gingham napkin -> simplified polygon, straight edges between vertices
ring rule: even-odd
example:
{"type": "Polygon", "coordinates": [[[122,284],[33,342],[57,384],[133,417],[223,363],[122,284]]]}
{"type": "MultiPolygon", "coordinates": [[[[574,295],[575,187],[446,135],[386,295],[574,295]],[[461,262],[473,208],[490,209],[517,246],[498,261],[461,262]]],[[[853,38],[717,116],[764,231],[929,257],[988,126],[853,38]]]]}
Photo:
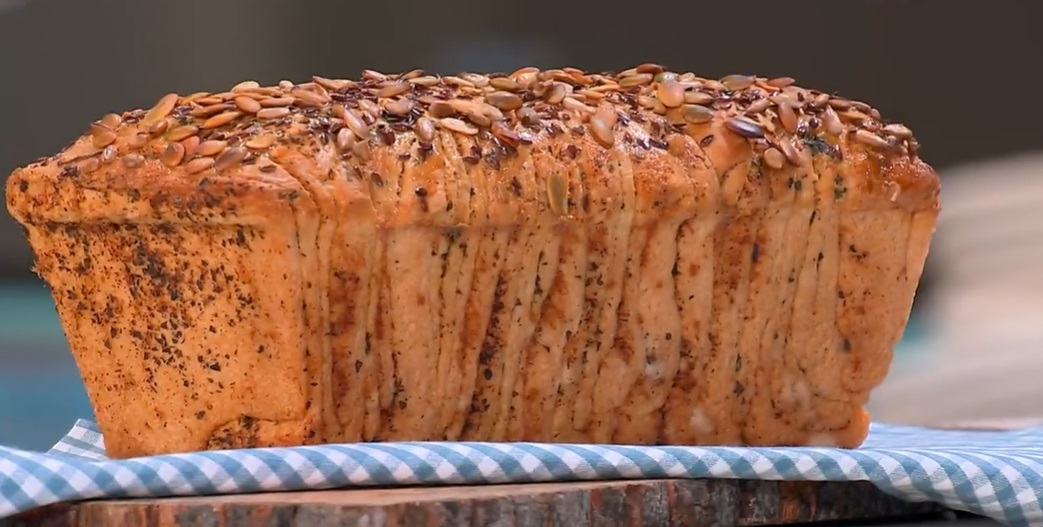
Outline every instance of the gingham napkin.
{"type": "Polygon", "coordinates": [[[912,501],[934,501],[951,508],[981,514],[1012,525],[1043,525],[1043,427],[1011,432],[942,431],[911,427],[874,425],[865,446],[855,450],[819,448],[644,447],[513,443],[377,443],[205,452],[111,461],[104,457],[103,437],[93,423],[81,421],[48,453],[36,453],[0,447],[0,518],[52,503],[106,497],[157,497],[319,489],[359,486],[409,484],[464,484],[608,479],[699,478],[836,481],[868,480],[887,493],[912,501]]]}

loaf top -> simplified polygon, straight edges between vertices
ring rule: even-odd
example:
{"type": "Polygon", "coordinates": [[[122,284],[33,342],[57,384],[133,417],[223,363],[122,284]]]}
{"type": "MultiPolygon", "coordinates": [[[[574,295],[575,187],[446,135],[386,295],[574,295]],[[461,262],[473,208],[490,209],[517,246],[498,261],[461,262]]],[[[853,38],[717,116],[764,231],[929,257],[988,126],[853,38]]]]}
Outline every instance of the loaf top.
{"type": "MultiPolygon", "coordinates": [[[[417,165],[446,154],[440,146],[448,139],[459,146],[462,162],[498,171],[522,150],[545,148],[559,158],[613,150],[631,157],[666,156],[684,149],[722,169],[745,160],[764,172],[784,172],[813,163],[813,156],[824,155],[857,180],[843,183],[859,193],[914,210],[938,208],[938,177],[918,156],[919,144],[907,126],[887,122],[868,104],[797,86],[792,79],[734,75],[712,80],[647,64],[618,73],[593,73],[571,68],[544,70],[524,68],[509,74],[434,76],[418,70],[396,75],[365,70],[359,80],[337,80],[316,76],[302,85],[284,81],[271,87],[247,80],[222,93],[166,94],[150,109],[108,114],[90,125],[89,131],[60,152],[15,171],[7,182],[8,208],[19,221],[78,221],[86,212],[82,200],[110,203],[110,208],[155,210],[159,203],[184,202],[200,185],[222,183],[225,198],[237,192],[248,194],[238,182],[292,193],[303,177],[283,170],[300,161],[312,172],[330,166],[315,159],[335,156],[357,172],[378,178],[397,160],[417,165]],[[83,190],[120,193],[122,201],[83,194],[83,190]]],[[[551,209],[567,207],[564,189],[550,181],[545,198],[551,209]]],[[[221,198],[211,191],[210,208],[228,208],[221,198]]],[[[426,191],[419,186],[413,190],[420,199],[426,191]]]]}

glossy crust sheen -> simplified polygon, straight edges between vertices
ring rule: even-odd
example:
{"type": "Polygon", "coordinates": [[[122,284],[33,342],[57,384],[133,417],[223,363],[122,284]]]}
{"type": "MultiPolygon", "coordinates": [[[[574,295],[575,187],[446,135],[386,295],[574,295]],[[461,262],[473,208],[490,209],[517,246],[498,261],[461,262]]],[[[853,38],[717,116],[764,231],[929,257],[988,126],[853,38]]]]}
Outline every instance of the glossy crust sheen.
{"type": "Polygon", "coordinates": [[[60,154],[15,171],[7,183],[8,208],[27,231],[39,273],[49,284],[112,457],[214,448],[405,439],[858,446],[868,431],[864,402],[889,369],[893,346],[903,331],[935,226],[939,183],[905,126],[885,123],[870,106],[794,86],[791,80],[737,76],[711,80],[647,65],[614,75],[528,68],[509,75],[364,74],[360,81],[327,80],[263,87],[248,81],[223,94],[166,95],[153,109],[106,116],[60,154]]]}

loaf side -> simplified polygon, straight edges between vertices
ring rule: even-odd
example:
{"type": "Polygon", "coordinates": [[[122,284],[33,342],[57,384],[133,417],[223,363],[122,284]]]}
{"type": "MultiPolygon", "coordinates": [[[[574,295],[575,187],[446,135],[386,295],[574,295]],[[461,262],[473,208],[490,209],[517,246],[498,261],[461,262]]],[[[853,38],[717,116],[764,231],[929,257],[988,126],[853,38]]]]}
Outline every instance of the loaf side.
{"type": "Polygon", "coordinates": [[[164,96],[153,108],[106,115],[63,152],[16,171],[7,182],[8,209],[27,230],[39,273],[54,292],[63,326],[114,457],[187,450],[347,441],[448,439],[695,444],[815,444],[857,447],[867,434],[866,399],[885,375],[907,319],[938,214],[938,177],[918,156],[918,143],[906,126],[887,122],[870,105],[799,87],[790,79],[733,75],[715,80],[644,65],[618,74],[525,68],[510,74],[443,76],[365,72],[359,80],[314,79],[303,84],[243,82],[227,92],[164,96]]]}

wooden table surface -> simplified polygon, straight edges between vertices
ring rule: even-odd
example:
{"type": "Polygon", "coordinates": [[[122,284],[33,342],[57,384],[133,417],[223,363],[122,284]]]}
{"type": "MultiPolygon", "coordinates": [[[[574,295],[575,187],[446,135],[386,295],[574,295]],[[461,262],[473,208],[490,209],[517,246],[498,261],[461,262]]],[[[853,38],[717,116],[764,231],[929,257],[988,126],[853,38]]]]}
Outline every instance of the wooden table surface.
{"type": "MultiPolygon", "coordinates": [[[[1000,525],[985,519],[951,520],[952,512],[932,503],[909,503],[887,495],[868,482],[784,482],[717,480],[646,480],[342,490],[254,494],[206,497],[93,501],[50,506],[0,521],[0,527],[283,527],[547,527],[708,527],[818,524],[835,525],[940,525],[963,527],[1000,525]]],[[[937,424],[945,428],[1001,430],[1039,423],[998,420],[987,422],[937,424]]]]}
{"type": "Polygon", "coordinates": [[[640,480],[624,481],[326,491],[223,496],[219,497],[96,501],[52,506],[0,522],[1,527],[39,525],[51,527],[192,527],[201,526],[246,527],[276,526],[299,527],[355,526],[362,527],[436,527],[461,525],[471,527],[532,527],[556,526],[581,527],[688,527],[782,525],[849,520],[880,520],[939,516],[944,510],[932,504],[911,504],[886,495],[868,483],[777,482],[722,480],[640,480]]]}

